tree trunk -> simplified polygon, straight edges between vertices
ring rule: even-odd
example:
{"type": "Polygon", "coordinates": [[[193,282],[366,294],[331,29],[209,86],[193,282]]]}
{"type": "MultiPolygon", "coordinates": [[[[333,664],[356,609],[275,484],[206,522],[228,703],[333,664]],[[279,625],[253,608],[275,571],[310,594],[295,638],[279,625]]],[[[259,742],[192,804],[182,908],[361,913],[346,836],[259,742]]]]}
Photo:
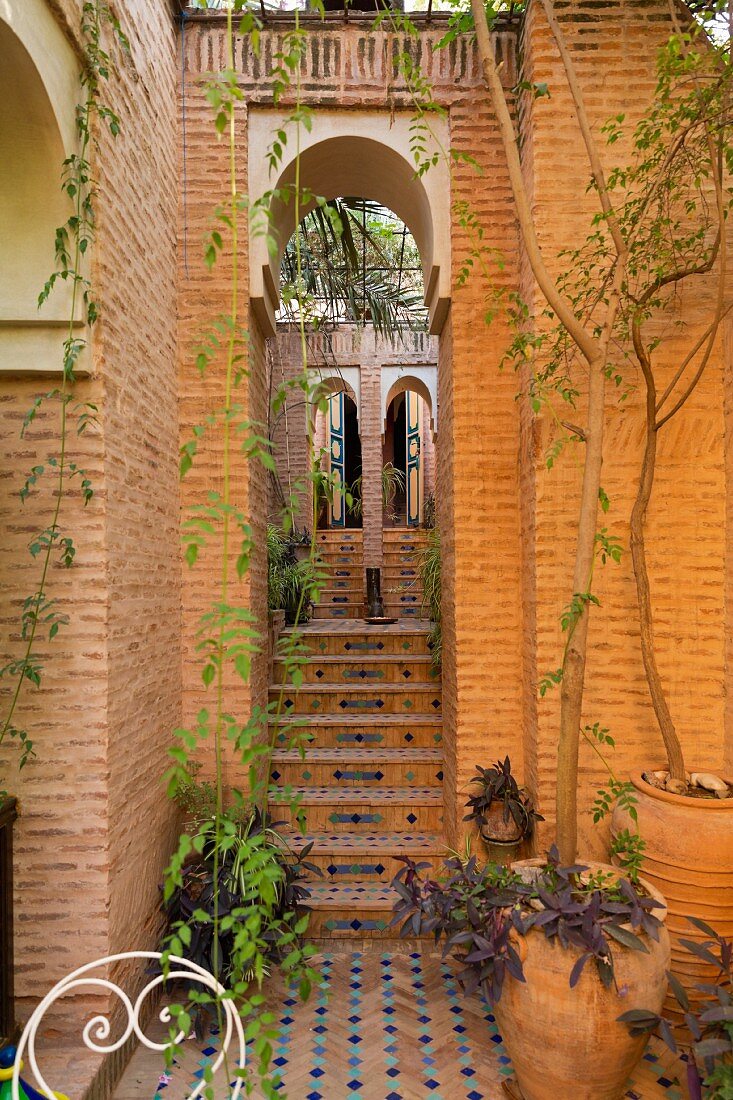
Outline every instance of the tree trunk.
{"type": "MultiPolygon", "coordinates": [[[[589,603],[584,602],[579,617],[571,630],[566,649],[560,693],[560,725],[558,746],[556,790],[557,842],[562,862],[568,864],[575,862],[577,851],[577,810],[578,760],[589,621],[589,603]]],[[[602,462],[603,435],[605,411],[605,358],[590,363],[586,439],[586,450],[578,527],[573,585],[573,597],[587,595],[590,586],[596,549],[597,514],[602,462]]]]}
{"type": "Polygon", "coordinates": [[[681,747],[668,706],[656,660],[654,641],[652,606],[645,547],[644,526],[654,481],[657,449],[656,394],[653,379],[644,371],[647,391],[645,424],[646,428],[645,445],[637,493],[631,516],[630,527],[630,546],[638,600],[641,646],[643,662],[654,711],[665,746],[670,774],[672,778],[685,782],[685,766],[681,747]]]}

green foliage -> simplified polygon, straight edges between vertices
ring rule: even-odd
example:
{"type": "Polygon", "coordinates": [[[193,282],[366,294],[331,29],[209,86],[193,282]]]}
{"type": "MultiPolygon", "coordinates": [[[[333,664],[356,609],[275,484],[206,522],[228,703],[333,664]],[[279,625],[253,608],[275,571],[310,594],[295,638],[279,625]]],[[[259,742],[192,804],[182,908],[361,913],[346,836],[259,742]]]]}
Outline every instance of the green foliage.
{"type": "Polygon", "coordinates": [[[45,463],[32,466],[18,492],[22,505],[41,488],[43,477],[49,479],[50,523],[31,537],[28,544],[30,556],[39,563],[39,577],[35,592],[22,600],[21,625],[22,654],[0,667],[0,677],[14,682],[5,714],[0,719],[0,745],[7,737],[16,740],[20,750],[19,765],[22,769],[35,754],[33,741],[28,731],[13,720],[25,683],[41,688],[44,667],[38,643],[53,641],[61,627],[69,625],[69,616],[58,608],[56,600],[48,597],[49,573],[54,562],[70,569],[77,553],[72,536],[61,527],[62,507],[76,485],[85,506],[93,499],[93,486],[88,473],[69,457],[71,429],[75,422],[77,435],[83,434],[95,421],[96,407],[89,403],[73,403],[76,365],[88,342],[75,334],[79,306],[89,328],[98,320],[99,312],[85,268],[85,258],[95,236],[95,206],[96,186],[91,161],[98,126],[105,126],[114,137],[120,132],[119,118],[102,99],[102,90],[112,71],[112,59],[102,46],[103,28],[110,27],[115,41],[125,50],[129,44],[106,0],[84,0],[81,13],[81,41],[83,45],[83,60],[80,80],[83,96],[75,111],[77,150],[62,162],[61,187],[72,211],[55,233],[55,267],[38,295],[38,307],[44,306],[59,283],[71,284],[69,311],[61,362],[62,385],[35,399],[23,418],[20,436],[25,439],[43,406],[49,405],[49,415],[58,407],[58,453],[49,455],[45,463]]]}
{"type": "Polygon", "coordinates": [[[303,307],[309,325],[320,326],[326,323],[371,323],[383,337],[393,340],[404,328],[424,330],[426,322],[422,273],[419,254],[412,235],[391,213],[377,203],[349,198],[341,198],[320,203],[303,219],[284,252],[281,264],[282,303],[287,316],[294,319],[303,307]],[[300,284],[298,280],[298,261],[301,266],[300,284]]]}
{"type": "Polygon", "coordinates": [[[441,599],[441,544],[439,527],[434,527],[428,531],[427,543],[420,554],[419,567],[423,591],[423,607],[427,608],[432,625],[428,641],[432,656],[432,664],[435,671],[440,668],[442,656],[441,599]]]}
{"type": "MultiPolygon", "coordinates": [[[[601,760],[609,775],[608,783],[597,790],[592,810],[593,820],[596,825],[607,817],[615,805],[626,812],[635,826],[638,822],[636,790],[630,781],[621,781],[617,778],[600,747],[615,749],[615,741],[607,727],[603,727],[598,721],[592,725],[586,725],[582,731],[583,737],[601,760]]],[[[646,843],[637,831],[626,828],[618,831],[611,841],[611,855],[628,874],[630,880],[636,884],[642,871],[646,843]]]]}
{"type": "MultiPolygon", "coordinates": [[[[382,504],[389,518],[394,518],[393,504],[397,494],[405,489],[405,474],[390,462],[384,465],[381,472],[382,494],[382,504]]],[[[351,501],[349,508],[350,513],[356,518],[361,518],[363,506],[362,501],[362,475],[358,475],[350,487],[351,501]]]]}

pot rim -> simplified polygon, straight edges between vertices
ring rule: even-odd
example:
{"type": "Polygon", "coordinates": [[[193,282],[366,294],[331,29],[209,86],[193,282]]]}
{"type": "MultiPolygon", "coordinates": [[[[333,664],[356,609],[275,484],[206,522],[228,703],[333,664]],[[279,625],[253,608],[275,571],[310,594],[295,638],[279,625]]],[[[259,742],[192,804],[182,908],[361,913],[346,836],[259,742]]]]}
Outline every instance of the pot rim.
{"type": "MultiPolygon", "coordinates": [[[[733,797],[730,796],[726,799],[713,798],[707,799],[694,798],[687,795],[681,795],[654,787],[642,778],[642,773],[631,773],[631,781],[636,789],[652,798],[675,805],[698,809],[705,812],[724,811],[733,811],[733,797]]],[[[731,780],[725,780],[731,787],[731,780]]]]}
{"type": "MultiPolygon", "coordinates": [[[[663,908],[652,910],[654,916],[664,924],[668,914],[668,905],[662,893],[642,875],[638,879],[639,884],[648,895],[662,904],[663,908]]],[[[580,857],[575,862],[588,867],[589,871],[599,870],[613,873],[617,879],[627,878],[619,867],[599,861],[580,857]]],[[[541,867],[546,864],[546,860],[541,857],[532,857],[527,859],[515,861],[510,865],[512,869],[517,866],[541,867]]],[[[534,928],[530,931],[542,931],[534,928]]]]}

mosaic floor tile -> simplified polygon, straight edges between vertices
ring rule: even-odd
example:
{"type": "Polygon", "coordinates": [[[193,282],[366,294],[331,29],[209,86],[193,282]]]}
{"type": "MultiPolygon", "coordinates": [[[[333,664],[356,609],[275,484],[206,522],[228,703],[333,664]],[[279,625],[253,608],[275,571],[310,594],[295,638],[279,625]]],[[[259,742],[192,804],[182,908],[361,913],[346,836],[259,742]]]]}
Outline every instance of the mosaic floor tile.
{"type": "MultiPolygon", "coordinates": [[[[282,1081],[277,1093],[292,1100],[505,1100],[501,1082],[512,1073],[490,1006],[479,997],[464,997],[456,982],[452,966],[433,951],[411,952],[407,950],[330,952],[315,959],[323,981],[305,1004],[275,977],[264,987],[269,1007],[278,1021],[279,1037],[273,1048],[275,1073],[282,1081]]],[[[162,1058],[149,1051],[138,1052],[115,1093],[115,1100],[182,1100],[211,1055],[203,1054],[217,1043],[213,1038],[202,1044],[188,1040],[168,1082],[161,1088],[162,1058]],[[145,1084],[145,1066],[150,1074],[145,1084]]],[[[668,1052],[652,1046],[630,1080],[624,1100],[688,1100],[678,1081],[678,1064],[668,1052]]],[[[226,1100],[226,1085],[215,1092],[216,1100],[226,1100]]],[[[262,1100],[263,1092],[255,1083],[253,1097],[262,1100]]]]}

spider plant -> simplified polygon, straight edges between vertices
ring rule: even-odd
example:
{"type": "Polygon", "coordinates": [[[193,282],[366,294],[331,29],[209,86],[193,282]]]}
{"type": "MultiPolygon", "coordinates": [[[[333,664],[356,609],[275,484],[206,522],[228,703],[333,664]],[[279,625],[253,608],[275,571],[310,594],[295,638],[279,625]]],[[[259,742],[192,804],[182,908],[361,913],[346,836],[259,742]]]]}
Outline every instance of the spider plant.
{"type": "Polygon", "coordinates": [[[429,638],[433,667],[440,668],[442,648],[441,615],[441,550],[439,529],[435,527],[429,530],[427,542],[420,555],[419,566],[423,590],[423,609],[428,611],[432,624],[429,638]]]}

